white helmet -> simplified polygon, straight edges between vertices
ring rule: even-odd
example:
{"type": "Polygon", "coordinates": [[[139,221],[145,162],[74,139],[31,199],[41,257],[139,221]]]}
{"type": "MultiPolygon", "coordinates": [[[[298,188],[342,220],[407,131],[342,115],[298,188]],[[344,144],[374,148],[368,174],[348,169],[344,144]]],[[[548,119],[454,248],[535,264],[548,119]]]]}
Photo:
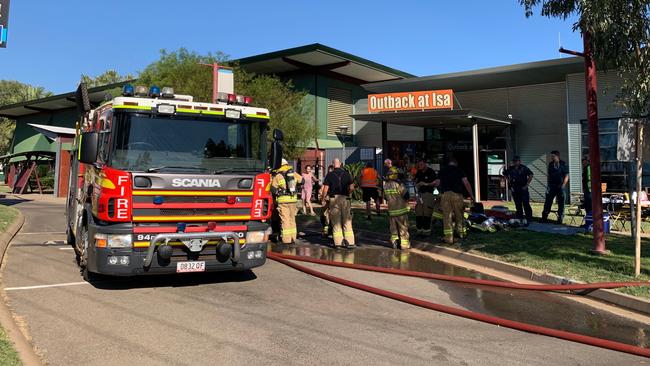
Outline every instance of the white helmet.
{"type": "Polygon", "coordinates": [[[288,165],[288,161],[287,160],[283,158],[281,161],[281,165],[288,165]]]}

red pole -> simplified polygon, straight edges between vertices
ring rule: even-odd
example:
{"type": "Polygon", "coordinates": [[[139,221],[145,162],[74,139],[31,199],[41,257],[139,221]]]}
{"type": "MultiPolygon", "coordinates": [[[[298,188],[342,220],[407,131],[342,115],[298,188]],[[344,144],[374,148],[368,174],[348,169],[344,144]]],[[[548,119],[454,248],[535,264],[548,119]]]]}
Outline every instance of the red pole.
{"type": "Polygon", "coordinates": [[[584,51],[587,110],[589,133],[589,153],[591,173],[592,208],[594,245],[592,252],[596,254],[606,254],[603,219],[601,180],[601,168],[599,138],[598,112],[597,105],[597,91],[596,68],[592,52],[590,41],[591,36],[589,32],[583,32],[584,51]]]}

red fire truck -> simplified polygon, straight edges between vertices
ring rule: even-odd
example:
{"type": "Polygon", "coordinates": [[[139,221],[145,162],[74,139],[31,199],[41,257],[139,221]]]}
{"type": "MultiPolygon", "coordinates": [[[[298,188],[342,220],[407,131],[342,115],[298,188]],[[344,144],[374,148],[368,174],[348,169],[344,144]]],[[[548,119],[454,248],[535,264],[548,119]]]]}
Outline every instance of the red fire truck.
{"type": "Polygon", "coordinates": [[[265,264],[272,203],[269,187],[270,179],[267,166],[280,166],[282,132],[274,130],[271,151],[271,163],[267,162],[267,136],[269,113],[267,109],[250,107],[251,98],[233,94],[220,94],[216,103],[196,103],[191,96],[175,94],[172,88],[136,87],[126,84],[121,95],[91,110],[83,86],[77,91],[77,100],[82,117],[76,140],[76,150],[71,167],[70,192],[67,203],[68,242],[74,246],[85,280],[97,273],[120,276],[189,272],[247,270],[265,264]]]}

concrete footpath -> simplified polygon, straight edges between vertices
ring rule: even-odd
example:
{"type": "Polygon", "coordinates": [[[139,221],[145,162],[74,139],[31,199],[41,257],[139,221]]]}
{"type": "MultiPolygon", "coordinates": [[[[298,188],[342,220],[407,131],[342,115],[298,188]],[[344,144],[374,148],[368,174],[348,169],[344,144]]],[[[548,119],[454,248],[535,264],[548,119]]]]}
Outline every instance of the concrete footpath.
{"type": "MultiPolygon", "coordinates": [[[[8,337],[13,343],[15,348],[18,353],[23,365],[29,366],[34,365],[42,365],[41,361],[27,337],[22,331],[13,317],[11,309],[7,306],[7,297],[4,291],[4,287],[2,284],[2,279],[0,276],[0,324],[5,331],[8,337]]],[[[25,221],[24,215],[18,209],[18,214],[14,222],[7,227],[6,231],[0,234],[0,271],[4,265],[5,254],[10,243],[22,227],[25,221]]]]}

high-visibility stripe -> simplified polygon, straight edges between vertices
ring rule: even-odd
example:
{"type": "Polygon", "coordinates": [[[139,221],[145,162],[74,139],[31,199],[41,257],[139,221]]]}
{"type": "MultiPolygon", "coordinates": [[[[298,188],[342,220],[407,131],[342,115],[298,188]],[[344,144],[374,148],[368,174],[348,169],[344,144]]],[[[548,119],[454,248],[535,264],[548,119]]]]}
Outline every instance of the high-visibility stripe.
{"type": "Polygon", "coordinates": [[[354,234],[354,232],[352,231],[345,231],[344,234],[346,236],[350,235],[351,236],[355,235],[354,234]]]}
{"type": "Polygon", "coordinates": [[[408,207],[404,207],[406,208],[395,210],[389,210],[389,215],[392,216],[400,216],[406,214],[410,211],[410,208],[408,207]]]}
{"type": "Polygon", "coordinates": [[[392,194],[399,195],[399,191],[396,189],[385,189],[384,192],[386,194],[392,194]]]}
{"type": "Polygon", "coordinates": [[[251,219],[251,215],[222,215],[220,216],[213,215],[209,216],[134,216],[133,219],[134,222],[143,222],[147,221],[156,222],[167,222],[171,221],[175,222],[196,221],[246,221],[251,219]]]}
{"type": "MultiPolygon", "coordinates": [[[[156,226],[152,227],[146,226],[137,226],[132,229],[135,234],[143,234],[174,233],[178,232],[177,226],[156,226]]],[[[218,232],[233,231],[247,231],[248,227],[245,225],[220,225],[215,227],[212,231],[218,232]]],[[[209,231],[207,226],[187,226],[184,232],[188,233],[205,232],[209,231]]]]}
{"type": "Polygon", "coordinates": [[[182,108],[178,108],[177,107],[176,112],[185,113],[190,113],[199,114],[203,111],[202,110],[198,110],[182,108]]]}
{"type": "Polygon", "coordinates": [[[214,111],[204,110],[203,109],[202,114],[213,115],[223,115],[226,114],[222,111],[214,111]]]}
{"type": "Polygon", "coordinates": [[[399,235],[391,235],[391,241],[395,241],[395,240],[399,239],[399,235]]]}
{"type": "MultiPolygon", "coordinates": [[[[134,248],[146,248],[150,246],[150,241],[136,241],[132,244],[134,248]]],[[[184,246],[183,242],[177,241],[171,241],[166,244],[173,246],[184,246]]],[[[221,240],[210,240],[209,242],[204,245],[214,245],[218,244],[222,242],[221,240]]],[[[239,244],[245,244],[246,240],[244,239],[239,239],[239,244]]],[[[163,244],[164,243],[160,242],[156,244],[159,246],[163,244]]],[[[232,242],[232,239],[227,241],[232,242]]]]}
{"type": "Polygon", "coordinates": [[[295,228],[292,229],[290,228],[286,229],[282,229],[282,231],[281,229],[282,235],[289,234],[297,233],[297,229],[295,228]]]}
{"type": "Polygon", "coordinates": [[[337,232],[333,232],[333,236],[336,237],[342,237],[344,236],[342,231],[335,231],[337,232]]]}
{"type": "Polygon", "coordinates": [[[136,190],[131,193],[135,196],[150,196],[154,195],[159,196],[253,196],[253,191],[176,191],[168,190],[170,191],[150,190],[136,190]]]}
{"type": "Polygon", "coordinates": [[[150,203],[134,203],[133,206],[134,209],[212,209],[225,209],[229,208],[236,209],[244,209],[252,207],[252,203],[239,203],[231,204],[223,202],[221,203],[193,203],[189,202],[187,203],[164,203],[160,204],[150,203]]]}
{"type": "Polygon", "coordinates": [[[432,217],[435,218],[442,219],[444,216],[440,213],[436,212],[433,212],[432,217]]]}
{"type": "Polygon", "coordinates": [[[293,203],[297,202],[297,196],[293,195],[294,196],[285,195],[277,197],[277,202],[280,203],[293,203]]]}
{"type": "Polygon", "coordinates": [[[270,117],[266,115],[249,114],[245,114],[245,117],[250,118],[268,119],[270,119],[270,117]]]}
{"type": "Polygon", "coordinates": [[[400,243],[403,245],[410,245],[410,241],[407,239],[400,239],[400,243]]]}
{"type": "Polygon", "coordinates": [[[150,110],[153,108],[150,106],[143,106],[125,105],[117,105],[112,107],[115,109],[127,109],[146,110],[150,110]]]}
{"type": "Polygon", "coordinates": [[[453,235],[453,229],[445,229],[444,228],[443,233],[446,235],[453,235]]]}

